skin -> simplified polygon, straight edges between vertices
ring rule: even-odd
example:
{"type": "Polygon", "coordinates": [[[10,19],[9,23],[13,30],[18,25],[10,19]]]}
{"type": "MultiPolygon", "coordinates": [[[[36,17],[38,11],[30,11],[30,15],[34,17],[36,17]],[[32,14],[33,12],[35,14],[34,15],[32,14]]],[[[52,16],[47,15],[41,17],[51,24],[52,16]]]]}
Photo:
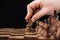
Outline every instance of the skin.
{"type": "Polygon", "coordinates": [[[60,11],[60,7],[59,3],[60,5],[60,0],[35,0],[33,1],[29,4],[27,6],[27,14],[25,18],[25,20],[29,20],[31,17],[32,15],[32,19],[30,19],[34,22],[40,18],[45,15],[49,15],[54,14],[54,10],[59,11],[60,11]],[[40,10],[36,13],[33,15],[33,10],[39,7],[40,7],[40,10]]]}

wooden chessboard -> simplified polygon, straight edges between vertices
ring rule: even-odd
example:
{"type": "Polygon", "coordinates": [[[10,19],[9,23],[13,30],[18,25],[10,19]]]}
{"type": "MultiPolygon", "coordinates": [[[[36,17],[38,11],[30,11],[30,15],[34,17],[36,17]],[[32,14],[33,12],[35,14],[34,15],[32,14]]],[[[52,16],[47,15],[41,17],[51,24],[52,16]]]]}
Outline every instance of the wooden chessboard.
{"type": "MultiPolygon", "coordinates": [[[[15,28],[0,28],[0,40],[41,40],[39,39],[43,40],[41,39],[47,40],[48,38],[46,38],[38,37],[36,32],[34,33],[27,33],[26,34],[25,29],[15,28]]],[[[49,39],[49,40],[50,40],[51,39],[49,39]]]]}

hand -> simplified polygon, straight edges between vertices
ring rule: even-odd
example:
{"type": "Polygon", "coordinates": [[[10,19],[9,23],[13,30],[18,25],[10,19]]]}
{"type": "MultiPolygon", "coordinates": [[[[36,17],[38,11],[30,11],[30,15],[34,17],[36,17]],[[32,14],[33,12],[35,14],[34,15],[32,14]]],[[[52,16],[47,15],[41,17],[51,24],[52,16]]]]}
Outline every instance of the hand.
{"type": "Polygon", "coordinates": [[[27,5],[27,14],[25,18],[25,20],[29,20],[32,17],[32,21],[35,22],[38,19],[45,15],[54,14],[54,10],[56,10],[56,11],[60,11],[60,5],[59,4],[60,4],[60,0],[35,0],[31,2],[30,4],[27,5]],[[33,15],[33,12],[36,8],[40,7],[40,10],[38,12],[33,15]],[[32,15],[33,15],[33,16],[32,15]]]}

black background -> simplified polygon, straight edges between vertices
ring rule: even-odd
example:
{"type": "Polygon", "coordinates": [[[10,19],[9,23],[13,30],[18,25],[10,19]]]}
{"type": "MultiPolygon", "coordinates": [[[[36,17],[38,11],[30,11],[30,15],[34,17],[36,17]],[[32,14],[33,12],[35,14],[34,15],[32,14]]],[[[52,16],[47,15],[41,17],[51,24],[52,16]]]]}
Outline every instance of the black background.
{"type": "MultiPolygon", "coordinates": [[[[26,9],[27,4],[28,4],[33,0],[0,0],[0,28],[3,27],[8,27],[12,28],[10,27],[17,28],[25,28],[26,26],[25,27],[26,24],[25,17],[27,13],[27,7],[26,9]]],[[[58,13],[58,15],[59,15],[59,14],[58,13]]]]}
{"type": "Polygon", "coordinates": [[[16,27],[18,28],[21,27],[19,28],[23,27],[21,28],[25,27],[26,24],[25,17],[27,13],[27,7],[26,9],[27,4],[28,4],[33,0],[1,0],[0,3],[0,11],[1,9],[0,14],[0,27],[11,27],[16,28],[16,27]]]}

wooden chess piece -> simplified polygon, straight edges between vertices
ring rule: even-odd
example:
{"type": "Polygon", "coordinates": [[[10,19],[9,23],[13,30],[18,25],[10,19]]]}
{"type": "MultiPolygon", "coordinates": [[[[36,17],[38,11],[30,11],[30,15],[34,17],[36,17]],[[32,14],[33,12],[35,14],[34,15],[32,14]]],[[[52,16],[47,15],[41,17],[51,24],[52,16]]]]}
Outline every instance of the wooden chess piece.
{"type": "Polygon", "coordinates": [[[39,38],[42,37],[44,38],[42,39],[47,38],[47,29],[48,25],[45,23],[41,21],[37,20],[36,22],[37,24],[36,29],[37,35],[39,38]]]}
{"type": "Polygon", "coordinates": [[[31,19],[30,20],[29,18],[28,23],[26,26],[26,32],[33,32],[34,31],[31,26],[33,25],[33,23],[31,19]]]}
{"type": "Polygon", "coordinates": [[[58,35],[59,37],[59,30],[58,32],[59,28],[59,25],[60,23],[57,17],[56,11],[54,15],[49,17],[48,20],[48,24],[50,24],[49,28],[48,29],[48,33],[49,31],[48,35],[49,34],[51,38],[53,34],[54,38],[55,39],[58,35]]]}

